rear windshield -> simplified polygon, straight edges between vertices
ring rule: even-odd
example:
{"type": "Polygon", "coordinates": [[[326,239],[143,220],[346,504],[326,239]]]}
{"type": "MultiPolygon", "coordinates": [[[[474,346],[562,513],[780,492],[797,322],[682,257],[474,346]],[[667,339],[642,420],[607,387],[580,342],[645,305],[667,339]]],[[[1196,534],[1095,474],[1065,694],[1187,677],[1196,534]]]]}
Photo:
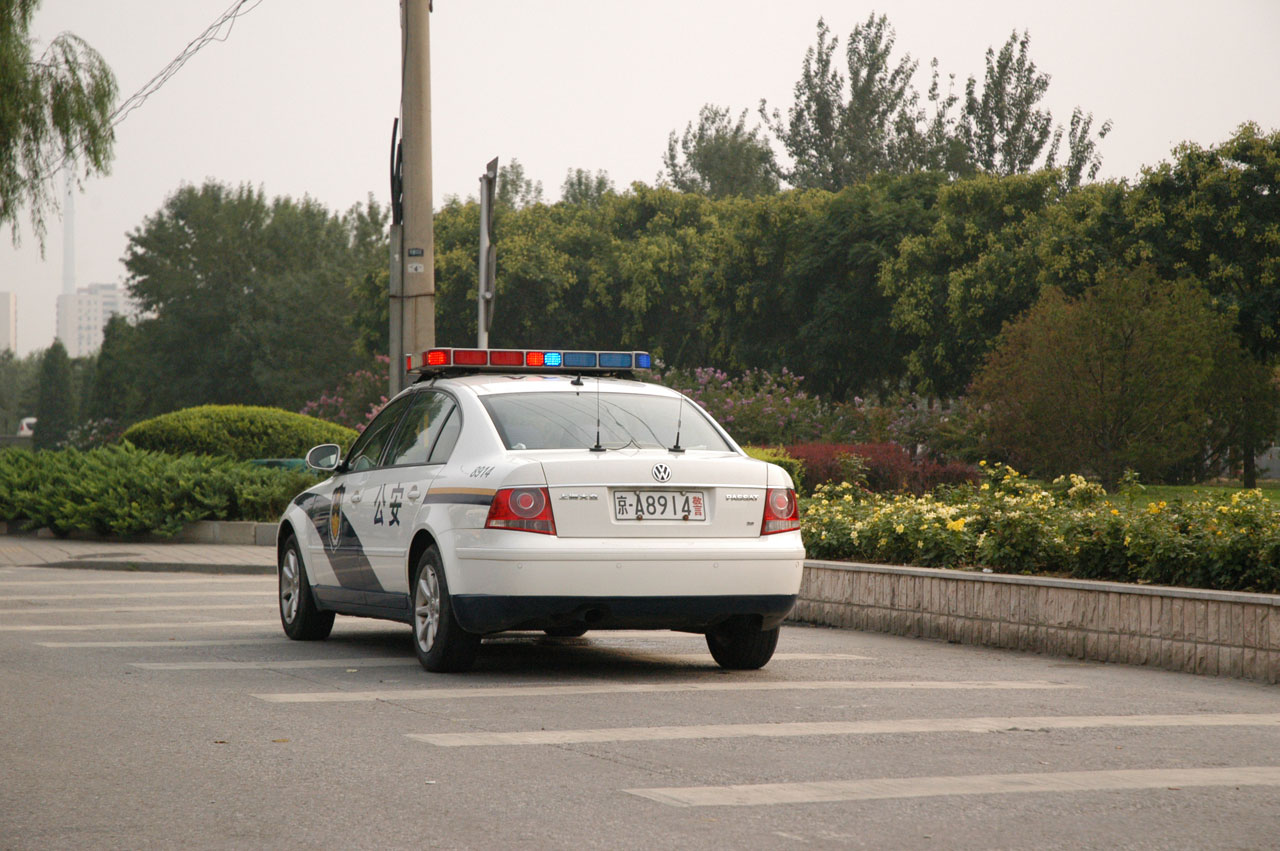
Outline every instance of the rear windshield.
{"type": "Polygon", "coordinates": [[[679,443],[684,449],[724,451],[731,449],[701,409],[685,399],[641,394],[598,393],[586,388],[578,393],[558,392],[497,394],[483,397],[483,402],[507,449],[573,449],[590,448],[596,444],[598,414],[600,444],[608,449],[636,448],[668,448],[674,446],[679,420],[679,443]]]}

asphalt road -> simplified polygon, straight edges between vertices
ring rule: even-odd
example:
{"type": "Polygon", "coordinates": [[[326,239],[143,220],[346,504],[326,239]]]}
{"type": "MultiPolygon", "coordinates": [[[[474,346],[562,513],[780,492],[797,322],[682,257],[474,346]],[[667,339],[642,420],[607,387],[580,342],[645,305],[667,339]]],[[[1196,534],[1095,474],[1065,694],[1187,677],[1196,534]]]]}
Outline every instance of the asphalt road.
{"type": "Polygon", "coordinates": [[[786,627],[775,660],[760,672],[726,673],[715,667],[700,637],[668,633],[601,633],[563,641],[522,634],[486,642],[474,673],[427,675],[413,657],[407,626],[341,618],[327,643],[291,643],[280,633],[272,577],[13,567],[0,568],[0,843],[1,848],[866,848],[1280,848],[1280,688],[1259,684],[828,629],[786,627]]]}

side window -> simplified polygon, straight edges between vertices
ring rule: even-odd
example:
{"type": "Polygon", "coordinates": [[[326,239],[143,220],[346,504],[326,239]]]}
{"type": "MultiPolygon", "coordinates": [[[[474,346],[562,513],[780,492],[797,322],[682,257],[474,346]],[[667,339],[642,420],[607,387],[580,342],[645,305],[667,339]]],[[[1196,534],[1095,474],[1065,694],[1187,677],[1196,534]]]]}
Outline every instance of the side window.
{"type": "Polygon", "coordinates": [[[428,463],[435,464],[446,462],[451,454],[459,436],[461,425],[461,415],[455,404],[449,412],[434,446],[428,463]]]}
{"type": "Polygon", "coordinates": [[[426,464],[433,443],[447,421],[454,407],[453,401],[445,394],[433,391],[420,391],[414,395],[405,417],[404,424],[398,432],[389,452],[387,463],[392,466],[426,464]]]}
{"type": "Polygon", "coordinates": [[[347,462],[347,470],[353,472],[363,471],[378,466],[382,451],[390,437],[398,420],[409,402],[409,397],[400,397],[389,404],[381,411],[364,431],[353,447],[347,462]]]}

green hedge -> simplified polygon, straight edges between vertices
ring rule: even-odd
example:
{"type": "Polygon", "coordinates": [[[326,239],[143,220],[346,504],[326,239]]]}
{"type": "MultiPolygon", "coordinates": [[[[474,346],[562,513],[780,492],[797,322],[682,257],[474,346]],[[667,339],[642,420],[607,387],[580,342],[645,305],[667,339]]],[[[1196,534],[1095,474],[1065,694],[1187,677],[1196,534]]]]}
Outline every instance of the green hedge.
{"type": "Polygon", "coordinates": [[[0,451],[0,520],[16,523],[28,529],[47,527],[61,536],[75,530],[129,536],[152,533],[168,536],[178,533],[184,524],[200,520],[246,520],[266,522],[278,520],[291,498],[317,481],[311,474],[262,467],[223,458],[194,455],[175,456],[143,450],[125,443],[82,452],[74,449],[34,453],[15,449],[0,451]]]}
{"type": "Polygon", "coordinates": [[[794,458],[782,447],[772,447],[742,446],[743,450],[752,458],[775,464],[786,470],[791,477],[797,492],[804,492],[804,464],[801,460],[794,458]]]}
{"type": "Polygon", "coordinates": [[[222,455],[241,460],[276,458],[302,458],[312,446],[324,443],[337,443],[347,450],[358,433],[346,427],[280,409],[262,407],[206,405],[173,412],[137,423],[128,429],[121,438],[143,449],[174,454],[222,455]]]}

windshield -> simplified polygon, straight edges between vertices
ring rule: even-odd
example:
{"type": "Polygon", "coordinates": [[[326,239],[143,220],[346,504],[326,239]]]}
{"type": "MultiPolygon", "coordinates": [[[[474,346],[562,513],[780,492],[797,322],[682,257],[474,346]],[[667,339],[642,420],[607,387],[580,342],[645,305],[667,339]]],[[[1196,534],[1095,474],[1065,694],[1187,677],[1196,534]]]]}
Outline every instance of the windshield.
{"type": "Polygon", "coordinates": [[[508,449],[573,449],[590,448],[596,444],[597,406],[599,414],[599,443],[607,449],[636,448],[670,448],[676,444],[677,421],[679,420],[679,443],[684,449],[726,451],[731,449],[699,407],[682,398],[609,392],[597,394],[592,387],[575,393],[561,392],[517,393],[484,396],[482,401],[508,449]]]}

